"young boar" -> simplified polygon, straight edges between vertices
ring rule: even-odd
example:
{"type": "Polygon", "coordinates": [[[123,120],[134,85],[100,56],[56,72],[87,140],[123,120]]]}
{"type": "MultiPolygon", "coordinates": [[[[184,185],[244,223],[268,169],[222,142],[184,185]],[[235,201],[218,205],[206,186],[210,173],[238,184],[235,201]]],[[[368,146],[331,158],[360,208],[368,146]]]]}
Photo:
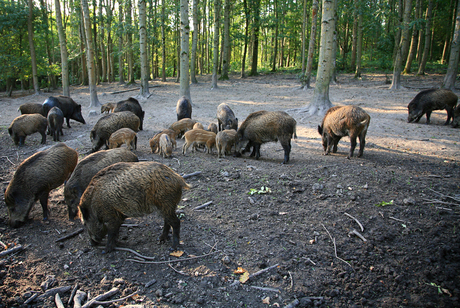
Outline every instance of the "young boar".
{"type": "Polygon", "coordinates": [[[358,153],[358,157],[362,157],[365,144],[365,139],[370,121],[370,117],[362,108],[350,105],[352,106],[336,106],[329,109],[326,113],[320,126],[318,126],[318,131],[322,138],[322,142],[325,153],[323,154],[328,155],[331,151],[331,147],[333,153],[337,152],[337,144],[343,136],[349,136],[351,144],[349,155],[347,157],[349,160],[352,156],[357,143],[355,139],[359,138],[360,144],[360,148],[358,153]]]}
{"type": "Polygon", "coordinates": [[[183,178],[166,166],[156,162],[145,162],[131,163],[121,162],[107,167],[94,176],[81,198],[79,208],[81,215],[81,219],[87,230],[92,245],[98,245],[107,233],[108,237],[105,252],[109,253],[115,248],[120,226],[126,217],[139,217],[150,214],[157,209],[164,219],[164,227],[159,241],[163,242],[168,239],[171,226],[173,230],[172,250],[176,250],[179,244],[180,228],[180,221],[176,214],[177,206],[182,196],[182,190],[191,188],[183,178]]]}
{"type": "Polygon", "coordinates": [[[25,140],[26,136],[39,132],[41,134],[42,138],[41,144],[46,144],[46,131],[48,123],[47,118],[41,115],[42,114],[25,114],[17,117],[13,120],[8,129],[9,134],[12,138],[15,144],[20,146],[24,145],[25,140]]]}
{"type": "Polygon", "coordinates": [[[234,113],[228,105],[224,103],[221,103],[217,108],[218,130],[221,131],[225,129],[232,129],[237,130],[238,128],[238,119],[235,117],[234,113]]]}
{"type": "Polygon", "coordinates": [[[184,96],[177,101],[176,107],[177,121],[178,121],[185,118],[192,118],[192,106],[189,100],[184,96]]]}
{"type": "Polygon", "coordinates": [[[46,150],[38,152],[28,158],[20,164],[7,188],[5,192],[5,200],[7,207],[9,218],[9,223],[11,227],[17,227],[26,221],[34,203],[39,200],[43,210],[43,219],[47,220],[49,215],[48,202],[49,192],[63,184],[68,178],[76,166],[78,158],[78,153],[63,143],[59,143],[46,150]]]}
{"type": "Polygon", "coordinates": [[[166,129],[154,135],[154,137],[149,140],[149,143],[152,153],[156,153],[159,148],[159,141],[162,134],[167,134],[172,144],[173,148],[176,148],[177,146],[176,139],[175,141],[176,135],[176,134],[174,130],[168,129],[166,129]]]}
{"type": "Polygon", "coordinates": [[[454,110],[453,116],[453,120],[451,124],[452,127],[456,128],[460,126],[460,105],[458,105],[454,110]]]}
{"type": "Polygon", "coordinates": [[[48,113],[47,119],[48,121],[48,134],[53,136],[53,140],[56,141],[54,142],[59,141],[59,133],[62,137],[63,133],[62,129],[64,122],[64,117],[62,111],[58,108],[60,107],[53,107],[48,113]]]}
{"type": "Polygon", "coordinates": [[[69,179],[65,184],[64,193],[65,202],[67,205],[69,217],[70,221],[74,219],[78,212],[78,207],[81,197],[94,175],[101,170],[113,164],[120,162],[138,162],[138,157],[126,148],[117,148],[115,149],[98,151],[86,157],[78,163],[69,179]]]}
{"type": "Polygon", "coordinates": [[[20,106],[18,110],[22,113],[20,114],[32,114],[36,113],[46,116],[46,115],[43,110],[42,105],[43,104],[35,103],[27,103],[20,105],[20,106]]]}
{"type": "Polygon", "coordinates": [[[139,130],[140,121],[138,117],[133,113],[129,111],[124,111],[122,112],[112,113],[101,117],[94,126],[90,133],[90,136],[93,147],[91,151],[94,152],[98,151],[104,144],[108,146],[108,141],[112,133],[116,132],[119,128],[129,128],[136,132],[139,130]]]}
{"type": "Polygon", "coordinates": [[[207,149],[207,153],[212,153],[212,149],[216,144],[216,134],[212,132],[203,130],[196,129],[198,130],[192,130],[188,131],[184,134],[185,142],[182,149],[183,154],[186,154],[188,147],[192,146],[193,151],[195,151],[195,147],[201,145],[205,145],[207,149]]]}
{"type": "Polygon", "coordinates": [[[101,106],[101,114],[105,112],[107,112],[107,114],[114,111],[114,110],[116,106],[116,104],[114,103],[106,103],[101,106]]]}
{"type": "Polygon", "coordinates": [[[143,130],[143,122],[145,114],[145,112],[143,111],[141,106],[138,101],[134,98],[131,97],[126,100],[116,103],[116,106],[113,111],[115,113],[125,111],[130,111],[135,114],[139,118],[140,122],[139,126],[139,130],[143,130]]]}
{"type": "Polygon", "coordinates": [[[197,122],[198,123],[195,123],[192,129],[204,129],[203,125],[202,124],[197,122]]]}
{"type": "Polygon", "coordinates": [[[196,121],[189,118],[185,118],[183,119],[182,119],[173,123],[169,128],[169,129],[174,130],[176,134],[176,138],[180,138],[186,131],[193,129],[193,127],[196,123],[196,121]]]}
{"type": "Polygon", "coordinates": [[[291,139],[293,135],[296,139],[296,121],[285,112],[281,111],[270,112],[266,111],[259,111],[250,114],[241,125],[237,132],[236,156],[241,156],[241,154],[247,147],[252,146],[253,150],[251,156],[255,156],[258,160],[260,156],[260,148],[263,143],[279,140],[284,150],[284,157],[283,164],[288,163],[291,149],[291,139]]]}
{"type": "Polygon", "coordinates": [[[63,114],[66,119],[67,127],[71,128],[69,121],[72,119],[83,124],[87,124],[86,123],[81,113],[81,105],[77,104],[72,98],[64,96],[59,96],[55,97],[51,96],[42,104],[44,114],[48,114],[49,110],[53,107],[59,107],[63,113],[63,114]]]}
{"type": "Polygon", "coordinates": [[[231,153],[231,150],[232,146],[236,144],[236,130],[230,129],[232,130],[224,130],[219,132],[216,136],[216,146],[218,154],[218,158],[225,157],[225,154],[231,153]]]}
{"type": "Polygon", "coordinates": [[[112,133],[109,139],[109,148],[112,149],[117,148],[124,144],[127,146],[128,150],[135,149],[137,149],[137,136],[136,132],[129,128],[122,128],[112,133]]]}
{"type": "Polygon", "coordinates": [[[218,132],[217,125],[214,123],[210,123],[208,126],[207,130],[210,131],[214,132],[216,135],[218,132]]]}
{"type": "Polygon", "coordinates": [[[424,90],[418,93],[413,100],[409,103],[408,108],[408,122],[418,122],[425,113],[426,115],[426,124],[430,124],[430,117],[433,110],[441,110],[446,109],[447,113],[447,119],[444,125],[448,125],[453,117],[453,110],[457,102],[458,98],[456,94],[449,90],[445,89],[427,89],[429,90],[424,90]]]}
{"type": "Polygon", "coordinates": [[[171,140],[167,134],[163,134],[160,136],[159,143],[159,154],[163,156],[163,158],[170,157],[171,157],[172,153],[172,144],[171,140]]]}

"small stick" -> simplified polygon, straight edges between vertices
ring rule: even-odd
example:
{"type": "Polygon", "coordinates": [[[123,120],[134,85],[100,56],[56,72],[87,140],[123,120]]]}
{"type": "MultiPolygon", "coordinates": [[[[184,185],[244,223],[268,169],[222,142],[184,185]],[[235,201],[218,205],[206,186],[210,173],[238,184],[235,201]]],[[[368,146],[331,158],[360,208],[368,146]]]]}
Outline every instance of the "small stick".
{"type": "Polygon", "coordinates": [[[131,297],[132,297],[138,293],[138,291],[135,291],[135,292],[129,295],[122,298],[116,299],[117,300],[105,301],[96,301],[92,304],[99,305],[106,305],[118,302],[123,301],[131,297]]]}
{"type": "Polygon", "coordinates": [[[27,299],[24,303],[24,305],[26,305],[34,301],[40,294],[41,293],[34,293],[32,296],[27,299]]]}
{"type": "Polygon", "coordinates": [[[436,209],[440,209],[450,211],[452,211],[452,209],[441,207],[435,207],[436,209]]]}
{"type": "Polygon", "coordinates": [[[254,286],[249,286],[252,288],[264,291],[270,291],[280,293],[280,290],[273,288],[262,287],[254,286]]]}
{"type": "Polygon", "coordinates": [[[179,259],[166,261],[141,261],[133,259],[125,259],[128,261],[145,264],[164,264],[177,262],[186,261],[199,258],[205,257],[221,251],[217,250],[216,251],[202,255],[193,257],[179,259]]]}
{"type": "Polygon", "coordinates": [[[180,160],[176,158],[173,157],[172,159],[177,160],[179,166],[180,168],[180,160]]]}
{"type": "Polygon", "coordinates": [[[8,246],[1,241],[0,240],[0,245],[3,246],[3,247],[6,251],[8,248],[8,246]]]}
{"type": "Polygon", "coordinates": [[[15,164],[6,156],[2,156],[2,158],[6,158],[14,167],[15,164]]]}
{"type": "Polygon", "coordinates": [[[261,274],[270,270],[279,266],[278,262],[277,264],[274,265],[267,268],[261,270],[257,272],[250,275],[249,276],[248,280],[253,278],[261,274]]]}
{"type": "Polygon", "coordinates": [[[145,284],[145,288],[148,288],[157,282],[157,280],[155,279],[153,279],[151,280],[145,284]]]}
{"type": "Polygon", "coordinates": [[[297,299],[295,299],[295,300],[288,304],[289,305],[284,306],[284,308],[292,308],[297,307],[300,303],[301,302],[297,299]]]}
{"type": "Polygon", "coordinates": [[[71,294],[68,301],[67,306],[71,306],[69,305],[71,304],[76,293],[78,289],[78,283],[77,283],[72,290],[71,294]]]}
{"type": "Polygon", "coordinates": [[[85,292],[78,290],[75,295],[74,298],[74,308],[81,308],[83,302],[87,296],[87,294],[85,292]]]}
{"type": "Polygon", "coordinates": [[[304,257],[302,257],[311,263],[316,266],[316,263],[311,260],[310,258],[304,257]]]}
{"type": "Polygon", "coordinates": [[[333,243],[334,247],[335,257],[348,265],[353,269],[353,267],[346,261],[339,257],[338,258],[337,252],[335,238],[332,238],[331,234],[329,232],[325,226],[323,225],[325,224],[321,224],[328,234],[333,243]]]}
{"type": "Polygon", "coordinates": [[[361,230],[362,233],[364,230],[363,226],[362,225],[356,218],[345,212],[344,215],[345,215],[351,218],[356,221],[359,226],[360,226],[361,230]]]}
{"type": "Polygon", "coordinates": [[[439,195],[445,197],[450,198],[458,202],[460,202],[460,199],[447,195],[441,193],[429,188],[429,190],[430,190],[439,195]]]}
{"type": "Polygon", "coordinates": [[[82,228],[79,229],[69,234],[56,240],[55,241],[55,242],[59,242],[64,241],[77,235],[80,233],[81,233],[85,230],[82,228]]]}
{"type": "Polygon", "coordinates": [[[213,201],[208,201],[210,202],[207,202],[201,205],[194,208],[194,210],[198,210],[203,208],[213,203],[213,201]]]}
{"type": "Polygon", "coordinates": [[[176,272],[180,274],[185,276],[189,276],[188,274],[182,271],[176,270],[169,262],[167,265],[176,272]]]}
{"type": "Polygon", "coordinates": [[[24,247],[22,245],[18,245],[14,247],[1,252],[0,255],[0,257],[6,256],[6,255],[14,253],[23,249],[24,247]]]}
{"type": "Polygon", "coordinates": [[[290,278],[291,282],[290,287],[292,291],[293,289],[293,280],[292,275],[290,271],[288,271],[290,278]]]}
{"type": "Polygon", "coordinates": [[[182,176],[184,179],[194,176],[199,175],[203,172],[200,171],[196,171],[198,172],[189,173],[191,174],[186,174],[182,176]]]}
{"type": "Polygon", "coordinates": [[[135,227],[139,227],[139,224],[122,224],[121,227],[129,227],[127,228],[135,227]]]}
{"type": "Polygon", "coordinates": [[[422,199],[429,202],[423,202],[423,204],[436,203],[440,204],[451,205],[458,206],[459,204],[447,202],[435,199],[422,199]]]}
{"type": "Polygon", "coordinates": [[[357,230],[354,229],[348,233],[349,238],[351,234],[352,236],[352,234],[355,235],[365,242],[367,242],[367,239],[363,238],[365,237],[361,235],[357,230]]]}
{"type": "Polygon", "coordinates": [[[56,293],[55,297],[55,301],[57,308],[64,308],[64,305],[60,297],[59,293],[56,293]]]}
{"type": "Polygon", "coordinates": [[[71,287],[69,286],[61,286],[63,287],[58,287],[47,290],[46,292],[38,297],[39,300],[47,298],[51,296],[55,296],[55,294],[60,293],[64,293],[70,291],[71,287]]]}
{"type": "Polygon", "coordinates": [[[148,260],[155,260],[155,257],[152,257],[144,256],[133,250],[128,248],[120,247],[115,247],[115,250],[121,251],[125,251],[130,252],[143,259],[148,260]]]}
{"type": "Polygon", "coordinates": [[[99,301],[104,300],[114,295],[119,292],[119,289],[117,288],[112,288],[112,289],[105,293],[97,296],[86,303],[80,308],[88,308],[92,306],[93,304],[97,304],[95,302],[99,301]]]}
{"type": "Polygon", "coordinates": [[[399,222],[405,223],[409,223],[405,221],[400,219],[395,218],[391,216],[389,216],[389,218],[399,222]]]}

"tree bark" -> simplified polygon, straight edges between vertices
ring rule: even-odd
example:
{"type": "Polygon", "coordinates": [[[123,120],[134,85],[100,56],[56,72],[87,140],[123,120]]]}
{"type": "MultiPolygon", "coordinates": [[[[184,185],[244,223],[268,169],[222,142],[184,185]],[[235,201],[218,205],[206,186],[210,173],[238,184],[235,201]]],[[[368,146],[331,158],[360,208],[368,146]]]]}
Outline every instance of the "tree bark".
{"type": "Polygon", "coordinates": [[[307,17],[307,0],[303,0],[303,13],[302,22],[301,43],[301,71],[305,76],[306,64],[306,37],[307,17]]]}
{"type": "Polygon", "coordinates": [[[38,77],[37,66],[36,55],[34,41],[34,29],[33,22],[34,18],[33,11],[34,5],[32,0],[28,0],[29,11],[28,22],[28,36],[30,52],[31,60],[32,72],[33,82],[34,92],[36,95],[41,94],[38,77]]]}
{"type": "Polygon", "coordinates": [[[52,70],[52,66],[55,61],[54,58],[52,51],[53,47],[52,41],[50,39],[50,35],[48,14],[47,5],[44,1],[45,0],[40,0],[41,11],[42,11],[43,24],[45,24],[44,32],[45,42],[49,68],[48,69],[48,78],[49,82],[48,87],[52,86],[50,87],[53,89],[57,89],[57,82],[56,77],[53,72],[52,70]]]}
{"type": "Polygon", "coordinates": [[[180,65],[180,93],[179,97],[185,96],[188,100],[192,103],[190,92],[190,85],[189,62],[189,34],[190,30],[189,23],[189,15],[188,0],[180,0],[180,8],[181,38],[181,42],[180,65]]]}
{"type": "Polygon", "coordinates": [[[190,75],[192,84],[197,84],[198,82],[196,78],[196,65],[197,53],[198,35],[199,31],[198,29],[199,25],[198,6],[198,0],[193,0],[193,11],[192,13],[193,23],[192,44],[192,51],[190,67],[190,75]]]}
{"type": "Polygon", "coordinates": [[[127,39],[127,43],[128,49],[127,53],[128,65],[128,84],[134,84],[135,82],[134,71],[134,63],[133,46],[133,42],[132,19],[132,4],[131,0],[126,0],[126,23],[127,27],[126,31],[127,39]]]}
{"type": "Polygon", "coordinates": [[[451,48],[450,52],[448,68],[443,83],[442,88],[454,90],[455,86],[455,82],[457,74],[459,61],[460,45],[460,1],[458,1],[457,8],[457,14],[456,18],[455,29],[451,44],[451,48]]]}
{"type": "Polygon", "coordinates": [[[218,88],[217,81],[218,68],[219,56],[219,31],[220,25],[219,27],[220,19],[220,0],[216,0],[214,4],[214,29],[213,50],[213,64],[212,83],[211,88],[214,89],[218,88]]]}
{"type": "Polygon", "coordinates": [[[250,70],[249,76],[254,76],[258,75],[257,69],[258,59],[259,40],[260,24],[260,0],[253,0],[253,42],[251,72],[250,70]]]}
{"type": "Polygon", "coordinates": [[[68,54],[67,52],[65,32],[64,33],[62,22],[62,18],[59,0],[55,0],[56,22],[59,38],[60,43],[61,63],[62,79],[63,95],[70,97],[69,80],[68,54]]]}
{"type": "Polygon", "coordinates": [[[98,11],[99,9],[99,40],[101,60],[101,81],[106,83],[107,79],[107,64],[106,49],[104,43],[105,32],[104,30],[105,28],[103,14],[103,0],[100,0],[99,6],[98,11]]]}
{"type": "Polygon", "coordinates": [[[222,66],[222,71],[221,75],[220,80],[228,80],[229,78],[228,74],[229,72],[230,50],[230,11],[231,1],[229,0],[225,0],[224,3],[224,23],[223,44],[223,48],[222,59],[223,57],[222,66]]]}
{"type": "MultiPolygon", "coordinates": [[[[271,71],[274,72],[276,71],[276,66],[278,55],[278,43],[279,37],[278,39],[279,33],[279,21],[278,4],[278,0],[274,0],[275,20],[275,26],[274,45],[273,56],[272,63],[272,67],[271,71]]],[[[304,38],[304,34],[302,37],[304,38]]],[[[307,0],[303,0],[305,1],[307,0]]]]}
{"type": "MultiPolygon", "coordinates": [[[[410,49],[407,59],[403,74],[408,74],[411,72],[411,68],[412,62],[416,55],[417,48],[418,42],[418,30],[416,25],[415,23],[412,29],[412,36],[411,40],[410,49]]],[[[416,0],[415,14],[415,18],[416,20],[420,18],[420,16],[421,0],[416,0]]]]}
{"type": "Polygon", "coordinates": [[[243,4],[245,17],[245,27],[244,46],[243,52],[242,59],[241,78],[245,78],[245,70],[247,49],[248,45],[249,25],[249,21],[250,15],[249,10],[247,4],[247,0],[243,0],[243,4]]]}
{"type": "Polygon", "coordinates": [[[118,46],[119,54],[118,58],[119,66],[119,84],[125,84],[124,76],[124,72],[123,49],[123,32],[124,34],[123,25],[123,0],[119,0],[118,3],[119,11],[119,15],[118,36],[118,46]]]}
{"type": "Polygon", "coordinates": [[[166,40],[166,35],[165,31],[166,23],[165,17],[166,19],[165,10],[165,0],[162,0],[161,7],[162,5],[162,13],[161,17],[162,23],[161,23],[162,43],[162,81],[166,83],[166,46],[165,48],[166,40]]]}
{"type": "Polygon", "coordinates": [[[311,31],[308,52],[306,69],[304,77],[302,82],[303,84],[302,85],[304,89],[309,88],[311,88],[310,85],[312,70],[313,58],[316,39],[317,25],[317,18],[319,7],[318,0],[313,0],[312,7],[312,18],[311,31]]]}
{"type": "Polygon", "coordinates": [[[139,8],[139,33],[140,37],[139,40],[140,52],[141,72],[141,76],[140,95],[147,98],[150,96],[149,89],[149,76],[147,48],[147,43],[146,14],[146,5],[145,0],[139,0],[138,6],[139,8]]]}
{"type": "Polygon", "coordinates": [[[359,0],[354,0],[353,20],[352,39],[352,49],[350,66],[352,69],[356,68],[356,58],[357,52],[358,32],[358,14],[359,0]]]}
{"type": "Polygon", "coordinates": [[[431,42],[430,44],[431,38],[431,25],[433,1],[429,0],[428,7],[426,13],[426,20],[425,37],[425,41],[422,58],[421,59],[418,70],[417,75],[424,75],[425,71],[426,64],[428,60],[429,53],[431,42]]]}
{"type": "Polygon", "coordinates": [[[361,6],[359,9],[358,16],[358,34],[356,50],[356,65],[355,74],[354,78],[359,78],[361,77],[361,73],[362,53],[363,31],[363,14],[361,6]]]}

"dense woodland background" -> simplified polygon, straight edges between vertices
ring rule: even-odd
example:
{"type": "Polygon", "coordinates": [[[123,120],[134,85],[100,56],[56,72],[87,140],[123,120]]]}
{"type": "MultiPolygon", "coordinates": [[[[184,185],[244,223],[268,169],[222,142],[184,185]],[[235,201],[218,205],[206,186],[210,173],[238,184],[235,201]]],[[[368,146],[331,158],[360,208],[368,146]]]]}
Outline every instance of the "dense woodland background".
{"type": "MultiPolygon", "coordinates": [[[[145,3],[147,64],[146,70],[150,79],[180,76],[180,0],[142,0],[138,2],[131,0],[27,0],[0,0],[0,89],[10,95],[14,89],[34,89],[33,78],[35,73],[39,88],[55,89],[62,86],[62,46],[68,53],[69,84],[89,84],[86,40],[89,34],[93,52],[96,83],[105,82],[132,83],[141,78],[141,59],[140,36],[142,8],[145,3]],[[86,3],[89,10],[90,32],[85,31],[84,8],[86,3]],[[60,47],[59,24],[62,24],[64,43],[60,47]],[[63,21],[56,13],[59,7],[63,21]]],[[[214,52],[217,51],[219,78],[226,79],[229,73],[239,73],[242,77],[270,71],[289,70],[298,73],[299,83],[304,84],[308,69],[308,42],[312,44],[311,56],[313,72],[317,69],[322,21],[321,8],[324,4],[317,0],[221,0],[194,0],[188,2],[190,13],[190,74],[192,83],[197,82],[196,75],[212,73],[214,52]],[[220,36],[215,37],[218,28],[220,36]]],[[[424,74],[428,70],[446,73],[455,28],[458,0],[336,0],[335,71],[355,72],[357,78],[363,71],[382,71],[392,75],[398,47],[404,38],[408,47],[402,50],[402,73],[424,74]],[[404,21],[404,11],[408,14],[408,23],[404,21]]]]}

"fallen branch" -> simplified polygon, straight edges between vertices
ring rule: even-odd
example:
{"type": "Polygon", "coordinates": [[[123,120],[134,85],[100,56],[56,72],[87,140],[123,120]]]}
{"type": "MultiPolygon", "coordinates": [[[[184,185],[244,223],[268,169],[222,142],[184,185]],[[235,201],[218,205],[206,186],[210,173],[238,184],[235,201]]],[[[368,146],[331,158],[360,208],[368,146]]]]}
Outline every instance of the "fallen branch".
{"type": "Polygon", "coordinates": [[[389,216],[389,218],[399,222],[405,223],[409,223],[405,221],[400,219],[394,218],[396,217],[389,216]]]}
{"type": "MultiPolygon", "coordinates": [[[[113,94],[111,95],[117,94],[124,93],[132,91],[140,90],[140,86],[139,88],[135,88],[126,90],[116,91],[109,94],[113,94]]],[[[160,87],[160,85],[155,85],[153,86],[149,86],[149,88],[160,87]]]]}
{"type": "Polygon", "coordinates": [[[213,203],[213,201],[208,201],[210,202],[207,202],[201,205],[194,208],[194,210],[198,210],[203,208],[213,203]]]}
{"type": "Polygon", "coordinates": [[[293,280],[292,275],[290,271],[288,271],[290,278],[291,282],[290,287],[292,291],[293,289],[293,282],[294,284],[293,280]]]}
{"type": "Polygon", "coordinates": [[[14,166],[15,165],[7,156],[3,156],[0,158],[5,158],[14,166]]]}
{"type": "Polygon", "coordinates": [[[262,287],[254,286],[249,286],[252,288],[264,291],[268,291],[280,293],[280,290],[273,288],[262,287]]]}
{"type": "Polygon", "coordinates": [[[311,259],[307,257],[303,257],[301,258],[305,259],[311,263],[316,266],[316,263],[311,260],[311,259]]]}
{"type": "Polygon", "coordinates": [[[441,193],[429,188],[429,190],[430,190],[439,195],[444,197],[452,199],[458,202],[460,202],[460,199],[447,195],[441,193]]]}
{"type": "Polygon", "coordinates": [[[86,298],[87,296],[85,292],[78,290],[75,295],[74,298],[74,308],[81,308],[83,302],[86,298]]]}
{"type": "Polygon", "coordinates": [[[300,303],[301,302],[297,299],[295,299],[295,300],[288,304],[289,305],[284,306],[284,308],[293,308],[299,305],[300,303]]]}
{"type": "Polygon", "coordinates": [[[267,268],[261,270],[257,272],[250,275],[249,274],[248,280],[249,280],[257,276],[270,270],[279,266],[278,262],[277,264],[274,265],[267,268]]]}
{"type": "Polygon", "coordinates": [[[59,293],[56,293],[55,298],[56,307],[59,308],[64,308],[64,305],[60,297],[59,293]]]}
{"type": "Polygon", "coordinates": [[[452,209],[441,207],[436,206],[435,208],[438,209],[449,211],[454,211],[452,209]]]}
{"type": "Polygon", "coordinates": [[[78,283],[77,283],[72,290],[71,294],[68,301],[67,306],[71,307],[70,306],[70,304],[71,304],[76,293],[78,289],[78,283]]]}
{"type": "Polygon", "coordinates": [[[185,276],[189,276],[188,274],[182,271],[176,270],[169,262],[167,265],[176,272],[180,274],[185,276]]]}
{"type": "Polygon", "coordinates": [[[8,248],[8,246],[4,243],[1,241],[0,240],[0,245],[3,246],[3,247],[6,251],[8,248]]]}
{"type": "Polygon", "coordinates": [[[151,280],[145,284],[145,288],[148,288],[157,282],[157,280],[155,279],[153,279],[151,280]]]}
{"type": "Polygon", "coordinates": [[[28,305],[28,304],[33,302],[40,294],[41,293],[34,293],[32,296],[27,299],[24,303],[24,305],[28,305]]]}
{"type": "Polygon", "coordinates": [[[186,174],[182,176],[184,179],[194,176],[200,175],[202,173],[201,171],[197,171],[189,174],[186,174]]]}
{"type": "Polygon", "coordinates": [[[344,215],[345,215],[351,218],[356,221],[359,226],[360,226],[361,230],[362,233],[364,230],[363,226],[362,225],[356,218],[345,212],[344,215]]]}
{"type": "Polygon", "coordinates": [[[61,242],[73,237],[83,232],[84,230],[85,229],[81,228],[69,234],[54,241],[57,242],[61,242]]]}
{"type": "Polygon", "coordinates": [[[0,258],[1,257],[14,253],[23,249],[25,248],[21,245],[18,245],[14,247],[1,252],[0,254],[0,258]]]}
{"type": "Polygon", "coordinates": [[[130,228],[135,227],[139,227],[139,224],[122,224],[121,227],[126,227],[130,228]]]}
{"type": "Polygon", "coordinates": [[[220,252],[220,250],[216,250],[216,251],[198,256],[191,257],[187,258],[183,258],[174,260],[162,261],[143,261],[132,259],[127,259],[127,261],[130,261],[138,263],[147,264],[164,264],[178,262],[186,261],[204,257],[211,255],[217,252],[220,252]]]}
{"type": "Polygon", "coordinates": [[[117,288],[112,288],[112,289],[103,294],[99,295],[85,303],[81,308],[88,308],[92,306],[93,304],[97,304],[96,302],[104,300],[114,295],[119,292],[119,289],[117,288]]]}
{"type": "Polygon", "coordinates": [[[448,205],[459,206],[459,204],[448,202],[443,201],[435,199],[422,199],[428,202],[423,202],[423,204],[428,204],[432,203],[443,204],[448,205]]]}
{"type": "MultiPolygon", "coordinates": [[[[107,305],[122,301],[123,301],[131,297],[132,297],[138,293],[138,291],[135,291],[135,292],[129,295],[122,298],[116,299],[117,300],[105,301],[96,301],[91,304],[98,305],[107,305]]],[[[81,307],[83,308],[85,306],[81,307]]],[[[86,307],[86,304],[85,305],[86,307]]]]}
{"type": "Polygon", "coordinates": [[[61,287],[56,287],[48,290],[43,294],[41,295],[36,299],[40,300],[45,299],[49,297],[54,296],[58,293],[63,293],[67,292],[71,290],[71,287],[69,286],[65,286],[61,287]]]}
{"type": "Polygon", "coordinates": [[[353,269],[353,268],[348,262],[343,259],[339,257],[338,258],[336,245],[335,238],[332,238],[332,237],[328,230],[324,225],[325,224],[321,224],[326,231],[333,243],[335,255],[336,258],[345,263],[353,269]]]}
{"type": "Polygon", "coordinates": [[[171,159],[176,160],[177,160],[179,166],[180,168],[181,163],[180,165],[180,160],[174,157],[171,159]]]}
{"type": "Polygon", "coordinates": [[[141,258],[145,260],[155,260],[155,258],[153,257],[144,256],[133,250],[128,248],[119,247],[115,247],[115,250],[122,251],[126,251],[132,253],[141,258]]]}
{"type": "Polygon", "coordinates": [[[367,242],[367,239],[356,230],[354,229],[348,233],[349,238],[351,235],[355,235],[365,242],[367,242]]]}

